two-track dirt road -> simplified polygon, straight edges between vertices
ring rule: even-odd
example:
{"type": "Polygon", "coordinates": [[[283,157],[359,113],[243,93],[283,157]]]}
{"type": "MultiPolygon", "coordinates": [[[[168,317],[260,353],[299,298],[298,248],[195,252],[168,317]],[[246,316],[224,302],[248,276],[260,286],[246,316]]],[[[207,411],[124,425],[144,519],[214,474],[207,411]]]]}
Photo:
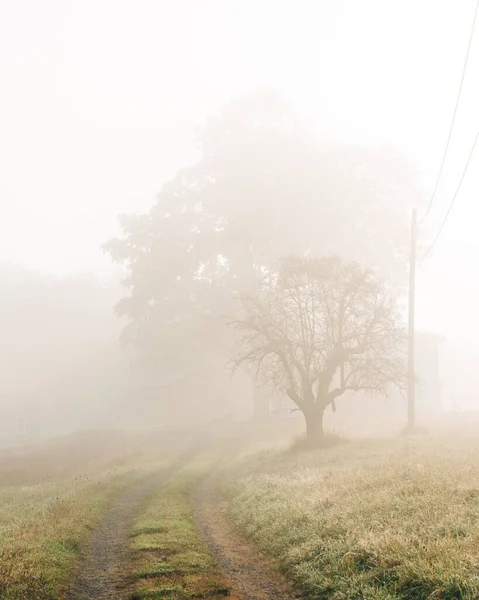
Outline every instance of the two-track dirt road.
{"type": "MultiPolygon", "coordinates": [[[[129,534],[133,520],[148,497],[173,475],[199,453],[195,447],[169,467],[123,491],[115,500],[94,532],[84,550],[81,565],[67,596],[68,600],[130,600],[134,595],[134,587],[131,580],[129,567],[131,559],[129,544],[129,534]]],[[[223,572],[233,596],[242,600],[290,600],[295,597],[290,586],[267,559],[259,554],[238,535],[228,521],[225,512],[225,504],[219,492],[217,475],[214,471],[200,483],[193,497],[195,516],[200,530],[223,572]]]]}

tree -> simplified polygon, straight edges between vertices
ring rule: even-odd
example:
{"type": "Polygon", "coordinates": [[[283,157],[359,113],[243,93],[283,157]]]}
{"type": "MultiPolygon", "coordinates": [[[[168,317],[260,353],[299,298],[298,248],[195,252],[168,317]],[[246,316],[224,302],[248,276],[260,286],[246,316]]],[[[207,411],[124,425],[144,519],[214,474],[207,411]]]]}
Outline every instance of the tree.
{"type": "Polygon", "coordinates": [[[392,295],[370,270],[365,270],[355,263],[346,263],[335,257],[317,259],[293,257],[282,261],[278,272],[270,275],[260,295],[245,295],[241,297],[242,317],[232,323],[240,334],[239,351],[235,366],[245,364],[256,369],[257,377],[275,390],[287,394],[305,416],[307,436],[311,443],[319,442],[323,434],[323,417],[325,409],[330,406],[335,410],[335,401],[345,393],[362,391],[374,394],[384,394],[392,384],[403,385],[406,377],[405,360],[405,335],[400,312],[392,295]]]}
{"type": "Polygon", "coordinates": [[[165,184],[149,214],[121,216],[122,236],[107,243],[105,247],[115,262],[125,265],[129,272],[124,284],[131,292],[117,306],[118,313],[129,320],[122,339],[134,343],[157,364],[169,368],[174,361],[203,360],[206,356],[221,353],[224,330],[218,325],[218,316],[231,310],[232,292],[253,291],[264,268],[271,268],[280,255],[311,253],[319,257],[334,253],[366,265],[372,264],[391,275],[404,274],[409,232],[409,208],[418,204],[413,173],[410,167],[391,152],[352,148],[340,144],[320,143],[284,102],[274,94],[262,93],[230,104],[217,116],[211,118],[198,134],[201,157],[197,164],[180,170],[173,180],[165,184]]]}

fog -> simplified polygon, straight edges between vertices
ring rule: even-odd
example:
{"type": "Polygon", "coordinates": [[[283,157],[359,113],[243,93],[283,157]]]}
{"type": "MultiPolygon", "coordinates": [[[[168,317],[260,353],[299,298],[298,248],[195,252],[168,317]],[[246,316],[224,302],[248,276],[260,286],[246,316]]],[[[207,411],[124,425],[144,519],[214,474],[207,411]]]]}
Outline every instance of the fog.
{"type": "MultiPolygon", "coordinates": [[[[372,270],[398,294],[402,320],[405,325],[411,209],[418,208],[421,220],[430,199],[449,132],[475,4],[473,0],[341,1],[262,2],[211,0],[116,2],[112,0],[2,0],[0,10],[0,446],[90,429],[176,429],[258,417],[265,402],[279,430],[300,431],[300,418],[287,396],[287,387],[269,372],[253,384],[250,371],[240,367],[233,378],[229,363],[236,358],[237,340],[227,322],[237,319],[237,295],[253,291],[257,276],[279,272],[278,261],[290,255],[324,258],[333,254],[372,270]]],[[[416,300],[418,415],[423,422],[441,421],[444,411],[478,411],[475,368],[479,354],[478,288],[473,274],[479,259],[477,232],[479,181],[479,150],[473,157],[456,204],[432,253],[417,266],[416,300]]],[[[419,226],[419,257],[429,247],[445,216],[479,126],[479,42],[476,35],[471,52],[444,173],[428,219],[419,226]]],[[[337,413],[327,412],[327,426],[353,434],[399,430],[407,420],[405,397],[395,391],[374,399],[362,387],[360,396],[339,398],[337,413]]]]}

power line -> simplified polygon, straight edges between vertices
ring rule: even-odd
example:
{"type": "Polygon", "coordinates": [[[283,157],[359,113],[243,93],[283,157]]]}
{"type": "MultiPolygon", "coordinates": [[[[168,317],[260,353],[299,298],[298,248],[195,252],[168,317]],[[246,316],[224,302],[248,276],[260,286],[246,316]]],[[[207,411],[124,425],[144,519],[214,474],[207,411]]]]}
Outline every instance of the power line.
{"type": "Polygon", "coordinates": [[[475,25],[479,7],[479,0],[477,0],[470,34],[465,61],[463,68],[458,92],[452,119],[444,152],[442,158],[438,175],[435,184],[426,212],[421,221],[422,225],[429,214],[435,199],[436,194],[439,186],[448,152],[453,131],[456,118],[466,72],[469,59],[472,42],[474,37],[475,25]]]}
{"type": "Polygon", "coordinates": [[[462,185],[464,179],[468,170],[469,165],[473,156],[477,143],[479,139],[479,131],[476,135],[474,142],[472,146],[464,169],[461,176],[458,186],[457,186],[447,212],[443,221],[432,243],[428,249],[422,257],[422,259],[426,258],[429,254],[435,245],[439,238],[445,226],[449,216],[453,208],[462,185]]]}

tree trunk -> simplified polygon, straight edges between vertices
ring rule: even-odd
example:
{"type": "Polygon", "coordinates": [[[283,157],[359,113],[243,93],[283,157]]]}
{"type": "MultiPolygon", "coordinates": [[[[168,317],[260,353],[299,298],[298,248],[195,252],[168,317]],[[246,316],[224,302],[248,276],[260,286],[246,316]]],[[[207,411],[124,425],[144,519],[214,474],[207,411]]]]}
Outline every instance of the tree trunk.
{"type": "Polygon", "coordinates": [[[322,407],[316,407],[312,410],[304,412],[306,427],[306,435],[308,443],[312,447],[321,445],[324,438],[323,420],[324,410],[322,407]]]}

